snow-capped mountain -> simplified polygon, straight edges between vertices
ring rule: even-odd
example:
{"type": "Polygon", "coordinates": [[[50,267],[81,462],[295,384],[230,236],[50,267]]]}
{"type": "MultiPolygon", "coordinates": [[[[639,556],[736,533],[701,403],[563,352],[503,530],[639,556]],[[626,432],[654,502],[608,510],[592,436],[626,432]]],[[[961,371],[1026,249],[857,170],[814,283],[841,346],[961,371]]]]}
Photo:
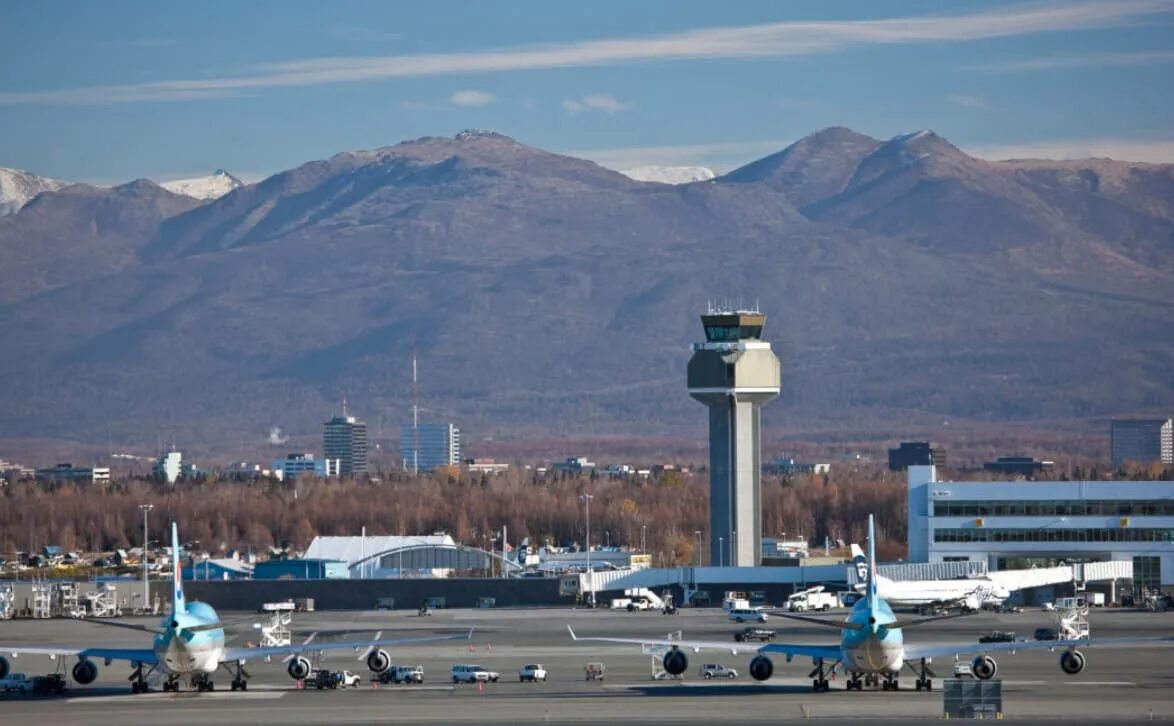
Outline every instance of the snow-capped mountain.
{"type": "Polygon", "coordinates": [[[707,181],[715,178],[715,173],[709,168],[697,166],[658,166],[652,165],[636,167],[620,171],[621,174],[638,181],[671,184],[682,184],[700,181],[707,181]]]}
{"type": "Polygon", "coordinates": [[[14,214],[36,195],[44,191],[51,191],[63,188],[68,183],[53,179],[40,177],[25,171],[15,169],[0,167],[0,216],[14,214]]]}
{"type": "Polygon", "coordinates": [[[218,169],[211,176],[175,180],[159,183],[162,187],[174,193],[202,200],[210,200],[219,198],[244,185],[241,180],[222,169],[218,169]]]}

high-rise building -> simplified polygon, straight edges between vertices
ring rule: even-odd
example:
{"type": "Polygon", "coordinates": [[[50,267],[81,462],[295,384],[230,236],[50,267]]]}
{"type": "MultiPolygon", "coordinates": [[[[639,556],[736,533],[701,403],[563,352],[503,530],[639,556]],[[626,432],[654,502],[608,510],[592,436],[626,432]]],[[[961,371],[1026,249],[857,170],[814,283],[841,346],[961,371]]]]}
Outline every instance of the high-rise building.
{"type": "Polygon", "coordinates": [[[709,408],[710,484],[710,561],[719,566],[757,566],[761,559],[761,459],[760,442],[761,406],[775,398],[780,390],[781,366],[769,343],[760,339],[766,316],[757,311],[709,311],[702,319],[707,341],[693,344],[693,354],[688,364],[687,381],[689,394],[709,408]]]}
{"type": "Polygon", "coordinates": [[[946,466],[946,450],[942,447],[933,447],[930,442],[901,442],[898,448],[888,450],[888,466],[891,471],[904,471],[910,466],[932,465],[942,467],[946,466]]]}
{"type": "Polygon", "coordinates": [[[339,459],[339,476],[364,476],[368,473],[367,452],[367,425],[352,416],[344,415],[335,417],[324,424],[324,448],[323,459],[339,459]]]}
{"type": "Polygon", "coordinates": [[[402,427],[401,444],[403,467],[405,471],[425,473],[444,466],[459,466],[461,461],[460,450],[460,430],[451,423],[435,423],[414,425],[408,424],[402,427]]]}
{"type": "Polygon", "coordinates": [[[1112,420],[1111,425],[1111,459],[1114,467],[1119,467],[1128,461],[1143,463],[1158,462],[1165,464],[1174,464],[1174,421],[1169,418],[1164,419],[1132,419],[1112,420]]]}

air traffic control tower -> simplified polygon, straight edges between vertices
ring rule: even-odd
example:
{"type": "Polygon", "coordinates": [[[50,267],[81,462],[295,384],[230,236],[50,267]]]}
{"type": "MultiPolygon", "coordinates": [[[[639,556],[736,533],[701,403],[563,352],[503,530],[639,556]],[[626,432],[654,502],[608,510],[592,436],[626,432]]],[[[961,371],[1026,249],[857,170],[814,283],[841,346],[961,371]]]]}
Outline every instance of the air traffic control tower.
{"type": "Polygon", "coordinates": [[[687,375],[689,394],[709,408],[710,475],[710,561],[716,566],[757,566],[761,560],[761,486],[760,433],[761,406],[776,397],[780,392],[781,366],[769,343],[760,339],[766,316],[759,311],[711,311],[701,316],[706,336],[705,342],[693,344],[693,355],[689,362],[687,375]]]}

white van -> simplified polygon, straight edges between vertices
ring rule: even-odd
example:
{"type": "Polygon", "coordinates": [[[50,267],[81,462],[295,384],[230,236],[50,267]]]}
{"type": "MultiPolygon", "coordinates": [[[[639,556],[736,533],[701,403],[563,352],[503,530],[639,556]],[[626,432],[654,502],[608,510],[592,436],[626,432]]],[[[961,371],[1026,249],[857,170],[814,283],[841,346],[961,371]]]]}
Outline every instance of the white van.
{"type": "Polygon", "coordinates": [[[737,623],[750,622],[766,623],[767,619],[767,614],[761,610],[756,608],[735,608],[730,610],[728,616],[729,620],[737,623]]]}

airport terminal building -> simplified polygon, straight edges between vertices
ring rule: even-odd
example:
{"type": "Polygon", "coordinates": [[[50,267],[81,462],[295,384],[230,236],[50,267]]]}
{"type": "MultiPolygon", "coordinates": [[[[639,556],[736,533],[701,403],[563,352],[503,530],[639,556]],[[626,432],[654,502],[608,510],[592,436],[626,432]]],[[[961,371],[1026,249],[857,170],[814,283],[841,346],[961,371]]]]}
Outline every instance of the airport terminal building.
{"type": "Polygon", "coordinates": [[[918,562],[985,561],[991,570],[1016,569],[1085,562],[1132,561],[1135,588],[1174,587],[1174,481],[938,481],[934,465],[909,467],[908,490],[909,561],[918,562]]]}

